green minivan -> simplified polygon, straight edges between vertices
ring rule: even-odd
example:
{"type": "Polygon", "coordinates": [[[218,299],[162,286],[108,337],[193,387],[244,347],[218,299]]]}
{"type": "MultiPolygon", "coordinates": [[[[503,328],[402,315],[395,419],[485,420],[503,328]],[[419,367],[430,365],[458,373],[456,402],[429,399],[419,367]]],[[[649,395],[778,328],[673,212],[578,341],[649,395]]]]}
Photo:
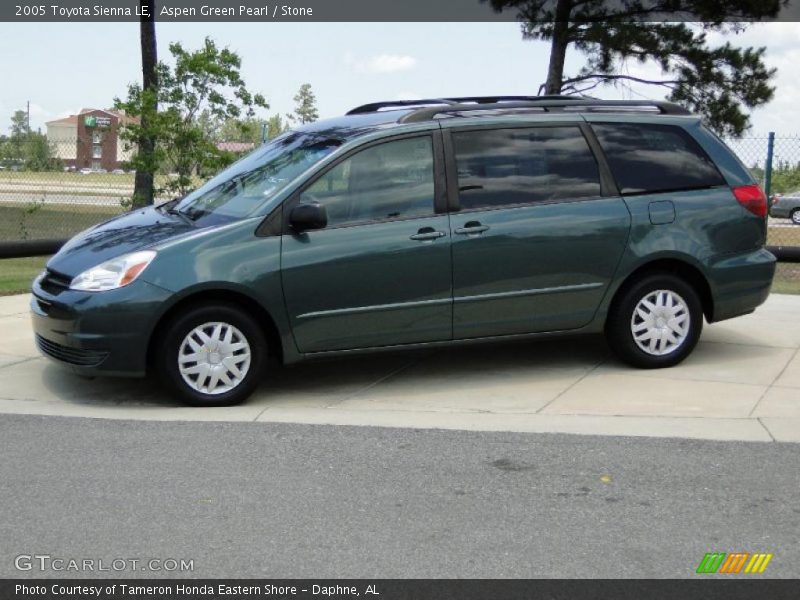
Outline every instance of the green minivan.
{"type": "Polygon", "coordinates": [[[140,376],[155,371],[176,396],[193,405],[216,406],[240,403],[256,388],[271,358],[285,363],[336,354],[559,334],[605,333],[612,349],[627,363],[640,368],[672,367],[696,346],[703,324],[750,313],[768,297],[776,260],[765,248],[767,199],[745,167],[699,119],[677,105],[663,102],[604,101],[571,97],[470,97],[367,104],[340,117],[303,126],[269,141],[182,199],[124,214],[75,236],[53,257],[33,284],[31,307],[36,340],[42,353],[81,374],[140,376]]]}

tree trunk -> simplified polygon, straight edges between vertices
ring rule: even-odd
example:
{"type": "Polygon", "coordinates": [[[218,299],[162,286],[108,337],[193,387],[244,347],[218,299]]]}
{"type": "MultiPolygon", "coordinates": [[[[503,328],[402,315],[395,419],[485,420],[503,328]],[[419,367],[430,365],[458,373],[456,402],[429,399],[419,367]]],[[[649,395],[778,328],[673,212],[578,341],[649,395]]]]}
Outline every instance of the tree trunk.
{"type": "Polygon", "coordinates": [[[140,35],[143,82],[143,96],[145,100],[140,123],[142,132],[138,141],[138,152],[148,168],[136,170],[134,188],[134,203],[138,205],[154,204],[154,162],[155,140],[153,135],[149,128],[150,113],[157,111],[157,46],[155,30],[155,19],[156,9],[155,0],[138,0],[141,8],[140,13],[144,13],[147,6],[149,16],[140,16],[140,35]],[[148,97],[152,98],[152,102],[147,101],[148,97]]]}
{"type": "Polygon", "coordinates": [[[569,20],[572,9],[572,0],[558,0],[553,28],[550,57],[547,77],[545,85],[545,94],[552,95],[559,94],[561,90],[566,52],[570,42],[569,35],[569,20]]]}

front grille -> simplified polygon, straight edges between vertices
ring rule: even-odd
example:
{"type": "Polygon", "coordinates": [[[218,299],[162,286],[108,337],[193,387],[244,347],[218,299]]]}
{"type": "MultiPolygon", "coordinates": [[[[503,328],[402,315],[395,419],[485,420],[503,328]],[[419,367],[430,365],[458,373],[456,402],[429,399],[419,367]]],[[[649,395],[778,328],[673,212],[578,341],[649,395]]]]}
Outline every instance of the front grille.
{"type": "Polygon", "coordinates": [[[48,268],[45,270],[45,274],[39,283],[40,287],[45,291],[51,294],[56,295],[67,289],[71,282],[71,278],[48,268]]]}
{"type": "Polygon", "coordinates": [[[79,366],[91,367],[98,366],[108,356],[107,352],[78,349],[67,347],[47,339],[37,334],[36,339],[37,344],[42,353],[60,361],[79,366]]]}

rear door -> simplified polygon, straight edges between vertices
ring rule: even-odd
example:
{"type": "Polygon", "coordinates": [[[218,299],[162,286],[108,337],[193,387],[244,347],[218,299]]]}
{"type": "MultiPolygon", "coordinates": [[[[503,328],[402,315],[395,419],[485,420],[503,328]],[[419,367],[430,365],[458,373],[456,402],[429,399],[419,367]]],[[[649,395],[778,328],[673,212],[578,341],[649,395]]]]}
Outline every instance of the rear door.
{"type": "Polygon", "coordinates": [[[585,124],[560,122],[549,125],[452,129],[445,137],[448,165],[449,202],[456,211],[451,216],[454,297],[453,334],[455,339],[573,329],[589,324],[612,278],[624,250],[630,227],[630,213],[618,195],[596,148],[596,142],[585,124]]]}
{"type": "Polygon", "coordinates": [[[287,216],[294,203],[316,201],[325,206],[328,214],[327,228],[297,234],[288,229],[282,239],[282,277],[285,299],[296,344],[300,352],[306,353],[446,340],[452,336],[452,294],[449,220],[446,205],[441,134],[437,131],[373,144],[341,160],[304,189],[283,211],[287,216]]]}

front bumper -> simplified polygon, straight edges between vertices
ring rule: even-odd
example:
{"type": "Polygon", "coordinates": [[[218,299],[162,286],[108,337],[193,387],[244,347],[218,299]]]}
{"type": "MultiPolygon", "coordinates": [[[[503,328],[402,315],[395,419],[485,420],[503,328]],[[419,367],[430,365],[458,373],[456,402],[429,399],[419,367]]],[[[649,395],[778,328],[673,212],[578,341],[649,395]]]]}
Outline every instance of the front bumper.
{"type": "Polygon", "coordinates": [[[33,284],[31,303],[32,324],[38,348],[43,355],[80,374],[93,375],[143,376],[147,369],[147,352],[151,334],[156,323],[172,293],[141,280],[119,289],[102,292],[83,292],[70,290],[40,277],[33,284]]]}

